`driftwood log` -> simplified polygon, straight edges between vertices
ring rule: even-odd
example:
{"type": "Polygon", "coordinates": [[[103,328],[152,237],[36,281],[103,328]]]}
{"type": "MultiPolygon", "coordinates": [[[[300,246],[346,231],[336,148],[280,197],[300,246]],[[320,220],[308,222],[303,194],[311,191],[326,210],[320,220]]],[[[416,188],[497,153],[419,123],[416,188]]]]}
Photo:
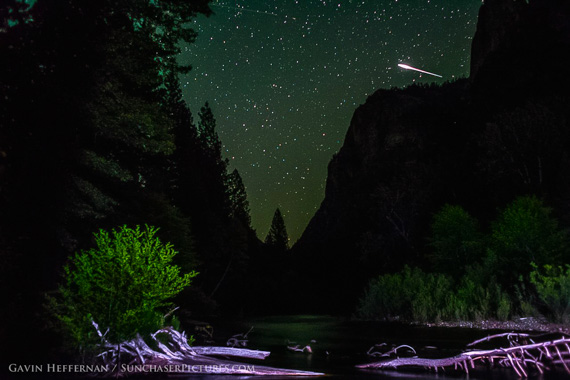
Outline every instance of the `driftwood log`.
{"type": "Polygon", "coordinates": [[[384,352],[376,351],[380,347],[388,346],[387,345],[386,343],[380,343],[382,344],[377,344],[373,346],[367,351],[367,355],[371,357],[389,357],[394,354],[395,355],[399,349],[403,348],[407,348],[415,354],[416,354],[416,352],[413,347],[406,345],[401,345],[396,347],[391,350],[384,352]]]}
{"type": "Polygon", "coordinates": [[[247,347],[248,343],[248,335],[253,329],[253,325],[246,333],[242,333],[234,335],[230,338],[228,340],[226,344],[229,347],[247,347]]]}
{"type": "Polygon", "coordinates": [[[92,322],[101,340],[100,347],[103,351],[97,356],[103,363],[102,367],[108,370],[100,373],[103,376],[124,376],[133,374],[166,372],[172,375],[205,374],[267,375],[292,376],[318,376],[324,374],[314,372],[275,368],[248,364],[227,360],[226,357],[245,359],[265,359],[271,352],[229,347],[193,347],[188,344],[186,335],[170,327],[159,330],[150,336],[156,348],[151,348],[139,334],[131,340],[117,344],[109,343],[99,329],[96,323],[92,322]]]}
{"type": "Polygon", "coordinates": [[[476,364],[484,364],[511,368],[521,377],[528,377],[530,369],[535,369],[542,373],[546,370],[557,366],[562,368],[570,374],[570,337],[564,335],[558,339],[537,342],[528,334],[505,333],[494,335],[471,343],[466,346],[471,347],[481,343],[504,337],[509,340],[509,347],[486,350],[477,350],[467,351],[453,357],[434,359],[414,357],[394,358],[360,365],[356,367],[362,369],[387,369],[410,368],[423,368],[436,371],[447,368],[459,369],[469,374],[469,368],[475,368],[476,364]]]}

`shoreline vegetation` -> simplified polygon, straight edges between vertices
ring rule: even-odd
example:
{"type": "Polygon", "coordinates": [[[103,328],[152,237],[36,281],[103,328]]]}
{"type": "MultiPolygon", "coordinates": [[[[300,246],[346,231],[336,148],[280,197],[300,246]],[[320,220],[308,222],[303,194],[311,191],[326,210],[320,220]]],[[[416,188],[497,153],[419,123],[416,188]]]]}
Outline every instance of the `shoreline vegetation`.
{"type": "MultiPolygon", "coordinates": [[[[405,265],[399,272],[381,274],[371,280],[359,302],[356,315],[368,319],[382,319],[423,322],[446,322],[453,326],[453,321],[485,321],[518,321],[523,326],[545,329],[543,321],[564,324],[570,323],[570,265],[566,264],[570,253],[570,238],[567,230],[561,228],[551,209],[545,205],[541,199],[533,196],[523,196],[517,198],[503,209],[487,229],[481,229],[477,220],[459,205],[445,205],[433,217],[431,237],[429,241],[434,253],[427,258],[431,261],[431,270],[416,266],[405,265]]],[[[488,325],[509,328],[517,324],[495,322],[488,325]]]]}

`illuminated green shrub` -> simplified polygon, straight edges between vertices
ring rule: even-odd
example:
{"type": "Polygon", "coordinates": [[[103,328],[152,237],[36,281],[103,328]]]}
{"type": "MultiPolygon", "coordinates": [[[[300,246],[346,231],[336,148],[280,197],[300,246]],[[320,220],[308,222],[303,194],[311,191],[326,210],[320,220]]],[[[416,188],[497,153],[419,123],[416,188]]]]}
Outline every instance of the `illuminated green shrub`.
{"type": "Polygon", "coordinates": [[[64,269],[64,281],[59,290],[60,296],[51,302],[53,309],[76,344],[83,347],[97,341],[98,337],[91,321],[95,321],[103,332],[109,329],[107,338],[111,343],[134,337],[137,333],[144,334],[155,330],[163,325],[165,313],[173,306],[169,300],[190,284],[191,279],[198,273],[180,274],[180,268],[170,262],[177,253],[169,243],[163,244],[156,235],[158,229],[146,226],[142,229],[138,226],[133,229],[124,226],[109,233],[102,230],[95,234],[96,247],[89,250],[76,253],[64,269]]]}

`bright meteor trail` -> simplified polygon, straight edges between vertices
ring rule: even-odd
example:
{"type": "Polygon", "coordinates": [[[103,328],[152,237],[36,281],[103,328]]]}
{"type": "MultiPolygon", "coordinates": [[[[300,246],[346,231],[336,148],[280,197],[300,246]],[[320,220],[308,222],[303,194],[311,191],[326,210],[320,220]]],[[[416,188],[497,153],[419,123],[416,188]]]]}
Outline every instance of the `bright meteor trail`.
{"type": "Polygon", "coordinates": [[[417,72],[423,73],[434,76],[442,78],[442,76],[437,74],[422,70],[415,68],[405,64],[398,64],[399,67],[403,69],[410,70],[419,71],[417,72]]]}

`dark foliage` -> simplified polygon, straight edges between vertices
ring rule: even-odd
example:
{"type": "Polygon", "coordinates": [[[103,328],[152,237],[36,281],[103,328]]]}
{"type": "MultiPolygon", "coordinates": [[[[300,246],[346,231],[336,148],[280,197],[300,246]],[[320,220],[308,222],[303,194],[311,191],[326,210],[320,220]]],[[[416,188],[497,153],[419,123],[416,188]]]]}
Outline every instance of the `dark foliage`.
{"type": "MultiPolygon", "coordinates": [[[[250,225],[245,189],[237,172],[228,175],[211,109],[206,105],[201,111],[197,127],[181,95],[177,75],[190,69],[175,63],[180,42],[192,42],[196,35],[189,22],[199,13],[210,15],[208,0],[184,1],[117,1],[38,0],[30,7],[17,0],[0,6],[0,99],[0,243],[2,298],[8,303],[2,309],[2,319],[43,328],[41,315],[43,295],[59,282],[63,266],[70,254],[92,245],[92,232],[121,225],[152,224],[160,227],[161,238],[174,244],[180,252],[174,261],[184,270],[197,269],[200,273],[193,291],[184,291],[176,302],[184,307],[184,314],[200,310],[200,304],[190,306],[190,299],[207,299],[210,305],[236,299],[230,293],[243,289],[250,249],[257,249],[259,243],[250,225]]],[[[6,332],[11,340],[19,337],[9,335],[24,330],[13,326],[6,332]]],[[[47,352],[40,343],[34,345],[42,356],[47,352]]]]}
{"type": "Polygon", "coordinates": [[[265,244],[270,248],[277,251],[286,252],[289,248],[289,240],[283,216],[279,208],[277,208],[275,212],[273,217],[271,226],[265,240],[265,244]]]}
{"type": "Polygon", "coordinates": [[[382,275],[369,283],[358,309],[359,315],[366,318],[400,318],[425,321],[492,318],[504,320],[513,315],[532,317],[542,312],[557,322],[563,321],[568,317],[569,293],[568,275],[561,266],[554,266],[546,263],[568,262],[569,249],[568,244],[569,232],[560,228],[556,219],[551,216],[551,210],[539,199],[533,196],[523,196],[517,198],[497,214],[486,237],[477,230],[477,221],[460,207],[446,204],[434,215],[430,244],[433,249],[432,258],[436,272],[427,274],[418,269],[410,270],[407,266],[403,272],[382,275]]]}
{"type": "Polygon", "coordinates": [[[289,251],[289,239],[283,215],[278,207],[272,219],[272,223],[263,245],[252,258],[250,269],[250,276],[252,295],[256,302],[251,303],[251,311],[260,314],[292,313],[294,310],[289,307],[298,298],[298,294],[291,290],[299,270],[299,263],[294,261],[289,251]]]}

